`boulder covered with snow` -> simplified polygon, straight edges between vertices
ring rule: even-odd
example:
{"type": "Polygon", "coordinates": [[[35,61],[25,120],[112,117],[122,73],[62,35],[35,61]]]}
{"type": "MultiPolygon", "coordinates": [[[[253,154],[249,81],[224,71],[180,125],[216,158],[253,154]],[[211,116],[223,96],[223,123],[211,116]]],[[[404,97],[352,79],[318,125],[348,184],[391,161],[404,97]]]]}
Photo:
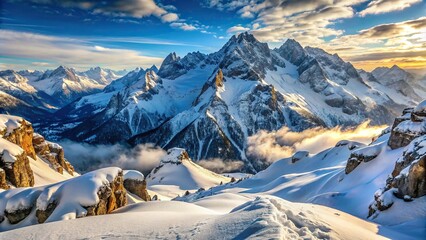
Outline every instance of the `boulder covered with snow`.
{"type": "Polygon", "coordinates": [[[147,184],[143,174],[141,172],[134,170],[125,170],[124,173],[124,185],[125,189],[131,193],[136,195],[145,201],[151,201],[151,198],[147,190],[147,184]]]}
{"type": "Polygon", "coordinates": [[[0,231],[8,230],[38,223],[51,222],[55,221],[73,219],[88,216],[105,214],[110,213],[114,210],[127,204],[126,191],[123,184],[124,180],[122,170],[115,167],[111,167],[98,170],[61,182],[45,186],[30,188],[20,188],[4,191],[0,193],[0,231]]]}
{"type": "Polygon", "coordinates": [[[368,162],[372,160],[377,157],[380,153],[383,147],[379,144],[375,144],[373,145],[364,147],[353,151],[350,156],[347,162],[346,168],[345,169],[345,173],[348,174],[352,172],[357,166],[363,162],[368,162]]]}
{"type": "Polygon", "coordinates": [[[299,151],[295,153],[291,158],[292,163],[294,163],[308,156],[309,156],[309,152],[307,151],[299,151]]]}
{"type": "Polygon", "coordinates": [[[407,146],[411,142],[418,137],[426,134],[426,114],[424,109],[426,104],[426,100],[415,107],[413,110],[409,109],[404,109],[403,116],[396,119],[393,125],[390,138],[389,137],[388,145],[393,149],[407,146]]]}
{"type": "Polygon", "coordinates": [[[414,121],[422,121],[426,119],[426,100],[425,100],[420,103],[414,108],[412,113],[411,116],[411,120],[414,121]]]}

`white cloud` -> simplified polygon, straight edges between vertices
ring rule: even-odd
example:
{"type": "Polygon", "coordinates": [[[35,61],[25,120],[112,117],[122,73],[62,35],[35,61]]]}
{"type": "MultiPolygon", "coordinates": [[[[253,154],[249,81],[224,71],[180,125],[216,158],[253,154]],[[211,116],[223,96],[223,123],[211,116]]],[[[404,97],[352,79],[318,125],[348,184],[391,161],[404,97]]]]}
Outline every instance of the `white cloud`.
{"type": "Polygon", "coordinates": [[[172,27],[181,29],[185,31],[189,31],[198,30],[196,29],[198,28],[193,25],[182,22],[174,22],[169,25],[172,27]]]}
{"type": "Polygon", "coordinates": [[[69,141],[63,141],[59,143],[64,147],[65,156],[78,171],[89,171],[103,167],[116,166],[125,169],[135,169],[146,173],[155,167],[159,165],[161,159],[166,155],[166,151],[158,147],[156,147],[151,144],[144,144],[138,145],[133,148],[129,148],[123,145],[118,144],[108,145],[101,144],[95,145],[84,143],[80,143],[69,141]]]}
{"type": "Polygon", "coordinates": [[[153,64],[159,64],[163,61],[161,58],[145,56],[136,51],[125,49],[119,49],[107,48],[102,46],[98,46],[86,41],[72,38],[56,37],[46,35],[6,30],[0,30],[0,56],[8,56],[31,60],[37,59],[40,62],[50,62],[57,65],[70,65],[77,68],[87,68],[93,66],[107,66],[114,69],[126,69],[140,66],[147,67],[153,64]]]}
{"type": "Polygon", "coordinates": [[[244,164],[242,161],[236,160],[228,160],[224,161],[223,159],[214,158],[216,159],[201,160],[197,162],[197,164],[205,168],[217,173],[226,173],[233,172],[239,170],[243,168],[244,164]]]}
{"type": "Polygon", "coordinates": [[[163,22],[173,22],[178,20],[179,18],[177,14],[173,13],[168,13],[164,15],[161,18],[163,22]]]}
{"type": "Polygon", "coordinates": [[[378,14],[396,11],[399,11],[409,7],[417,3],[421,2],[421,0],[374,0],[369,3],[366,9],[362,10],[359,14],[362,16],[365,16],[369,14],[378,14]]]}
{"type": "Polygon", "coordinates": [[[249,28],[248,28],[240,26],[232,26],[234,27],[230,27],[227,31],[227,33],[234,33],[248,31],[251,29],[249,28]]]}
{"type": "Polygon", "coordinates": [[[254,135],[248,138],[248,148],[247,152],[248,156],[252,156],[264,161],[272,162],[283,158],[292,156],[296,151],[304,150],[314,154],[326,149],[334,146],[341,140],[350,140],[360,142],[367,144],[371,142],[372,138],[380,134],[381,132],[386,126],[369,126],[367,121],[357,127],[350,129],[344,129],[337,127],[331,129],[319,128],[308,129],[301,132],[293,132],[285,126],[277,131],[266,132],[268,131],[261,131],[254,135]]]}

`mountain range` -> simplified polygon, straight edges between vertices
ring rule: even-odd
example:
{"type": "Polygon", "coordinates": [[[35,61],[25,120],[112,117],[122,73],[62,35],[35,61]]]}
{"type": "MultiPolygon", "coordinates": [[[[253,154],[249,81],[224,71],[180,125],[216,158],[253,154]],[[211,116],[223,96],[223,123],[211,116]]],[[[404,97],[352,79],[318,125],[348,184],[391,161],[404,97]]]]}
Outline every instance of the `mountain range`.
{"type": "Polygon", "coordinates": [[[184,147],[193,160],[220,158],[227,160],[241,160],[245,163],[242,170],[246,172],[256,172],[265,168],[265,163],[247,156],[247,138],[262,130],[273,131],[286,126],[293,131],[300,131],[314,127],[355,126],[369,119],[373,125],[387,124],[405,108],[417,104],[426,93],[426,83],[398,67],[374,69],[371,73],[356,69],[351,63],[343,61],[337,54],[330,54],[319,48],[303,47],[295,40],[289,39],[279,48],[270,49],[266,43],[260,42],[250,33],[241,33],[232,37],[219,51],[209,54],[193,52],[181,58],[173,52],[167,56],[158,70],[156,66],[146,69],[138,68],[121,77],[111,70],[96,68],[81,72],[62,66],[53,71],[37,72],[7,70],[0,72],[2,107],[2,112],[23,115],[33,121],[36,129],[53,140],[68,139],[93,143],[110,143],[125,142],[131,144],[152,143],[163,148],[184,147]]]}

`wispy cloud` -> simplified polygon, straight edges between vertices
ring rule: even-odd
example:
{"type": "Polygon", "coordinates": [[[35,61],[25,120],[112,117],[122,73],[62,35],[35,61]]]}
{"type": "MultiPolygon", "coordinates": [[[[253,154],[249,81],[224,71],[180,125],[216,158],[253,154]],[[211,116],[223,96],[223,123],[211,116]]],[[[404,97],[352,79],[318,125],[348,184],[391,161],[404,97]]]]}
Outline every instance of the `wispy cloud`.
{"type": "Polygon", "coordinates": [[[120,69],[138,67],[142,66],[147,67],[153,64],[159,64],[163,61],[161,58],[145,56],[134,50],[109,48],[96,45],[80,39],[50,36],[46,35],[32,33],[7,30],[0,30],[0,55],[32,60],[36,59],[40,62],[50,62],[58,64],[69,65],[79,68],[87,68],[95,65],[106,66],[115,69],[120,69]]]}
{"type": "Polygon", "coordinates": [[[248,31],[251,29],[249,28],[248,28],[238,25],[240,26],[236,26],[230,27],[227,31],[227,33],[234,33],[248,31]]]}
{"type": "Polygon", "coordinates": [[[421,2],[421,0],[374,0],[369,3],[366,9],[362,10],[359,14],[363,16],[370,14],[379,14],[396,11],[399,11],[409,7],[417,3],[421,2]]]}
{"type": "Polygon", "coordinates": [[[424,68],[426,60],[426,17],[422,17],[417,19],[401,22],[377,25],[371,28],[361,30],[357,34],[345,35],[334,39],[328,43],[322,46],[330,51],[339,51],[335,49],[340,48],[339,53],[343,58],[352,62],[358,66],[369,70],[380,64],[387,65],[399,64],[409,68],[424,68]],[[408,58],[412,58],[410,62],[404,61],[408,58]]]}

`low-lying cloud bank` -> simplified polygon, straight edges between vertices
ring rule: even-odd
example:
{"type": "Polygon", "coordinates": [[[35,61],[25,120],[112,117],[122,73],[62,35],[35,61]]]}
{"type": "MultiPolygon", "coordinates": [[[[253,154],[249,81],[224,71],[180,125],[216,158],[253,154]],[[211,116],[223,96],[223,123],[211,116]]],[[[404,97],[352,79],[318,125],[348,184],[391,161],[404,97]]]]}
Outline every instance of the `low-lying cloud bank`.
{"type": "Polygon", "coordinates": [[[269,162],[273,162],[280,159],[292,156],[296,151],[305,150],[314,154],[331,147],[335,146],[336,143],[341,140],[351,140],[367,144],[371,142],[372,138],[380,134],[381,132],[386,126],[369,126],[369,122],[367,121],[354,128],[343,129],[342,127],[337,127],[329,129],[319,127],[305,130],[301,132],[293,132],[288,127],[284,127],[276,131],[269,132],[265,131],[260,131],[256,134],[248,138],[248,145],[247,154],[248,156],[269,162]]]}
{"type": "Polygon", "coordinates": [[[213,158],[215,159],[202,160],[198,161],[197,164],[211,171],[218,173],[228,173],[237,171],[244,167],[244,163],[241,161],[237,160],[233,160],[225,161],[221,159],[217,158],[213,158]]]}
{"type": "MultiPolygon", "coordinates": [[[[65,156],[71,163],[75,167],[78,172],[87,172],[104,167],[115,166],[125,169],[135,169],[147,174],[154,168],[159,165],[162,158],[167,154],[165,150],[152,144],[140,144],[133,148],[120,144],[96,144],[80,143],[67,140],[59,143],[63,146],[65,152],[65,156]]],[[[217,173],[229,172],[233,172],[242,168],[244,164],[242,161],[232,160],[223,161],[222,159],[215,159],[201,160],[196,163],[201,166],[217,173]]]]}
{"type": "Polygon", "coordinates": [[[78,171],[85,172],[104,167],[115,166],[125,169],[135,169],[145,173],[149,172],[150,170],[158,165],[162,157],[166,155],[166,151],[151,144],[142,144],[132,148],[121,144],[107,145],[99,144],[95,145],[70,141],[63,141],[59,143],[63,146],[65,152],[65,156],[78,171]]]}

